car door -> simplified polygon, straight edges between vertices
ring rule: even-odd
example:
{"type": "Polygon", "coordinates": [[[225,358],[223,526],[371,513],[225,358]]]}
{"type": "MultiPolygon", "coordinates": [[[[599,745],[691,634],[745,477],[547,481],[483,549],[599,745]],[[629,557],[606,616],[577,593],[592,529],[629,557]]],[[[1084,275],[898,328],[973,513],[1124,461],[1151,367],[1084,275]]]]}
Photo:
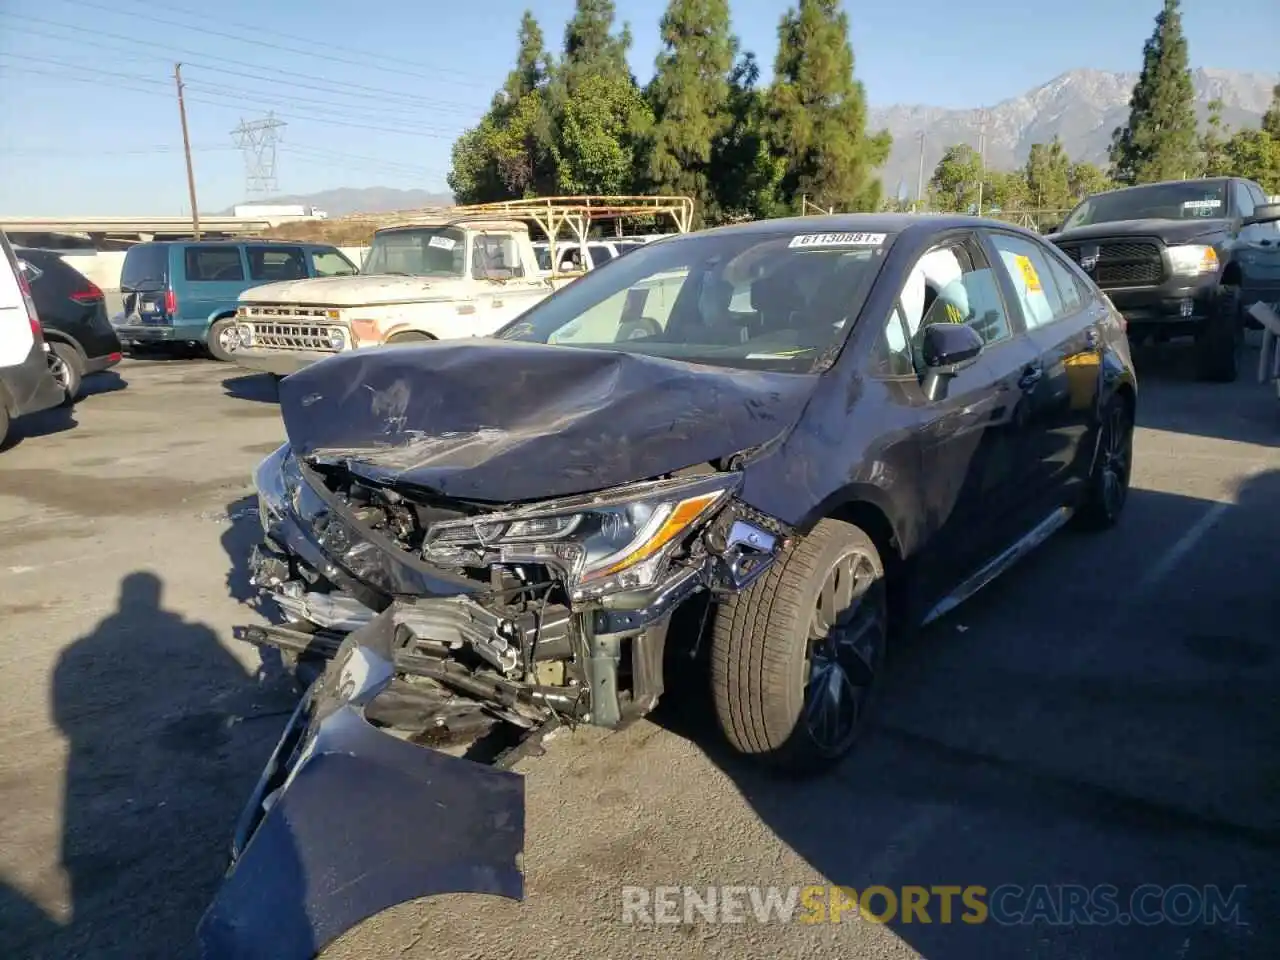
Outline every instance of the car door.
{"type": "Polygon", "coordinates": [[[1039,381],[1028,406],[1031,475],[1027,476],[1028,492],[1035,494],[1030,509],[1042,517],[1055,508],[1074,502],[1077,484],[1083,479],[1082,462],[1088,460],[1083,447],[1095,418],[1101,381],[1100,322],[1106,311],[1099,295],[1083,288],[1055,250],[1037,239],[1012,231],[984,230],[1000,266],[1001,277],[1027,331],[1027,338],[1037,347],[1039,381]]]}
{"type": "Polygon", "coordinates": [[[1018,380],[1036,353],[1013,321],[982,246],[972,231],[948,236],[923,254],[908,274],[894,308],[902,325],[904,342],[910,345],[910,364],[917,380],[925,373],[919,347],[924,327],[937,322],[966,322],[981,333],[985,347],[977,362],[961,370],[950,383],[945,399],[927,402],[918,386],[901,394],[904,402],[918,406],[919,424],[915,432],[920,449],[923,505],[930,546],[922,573],[924,594],[933,600],[956,588],[1017,536],[1019,481],[1025,470],[1025,445],[1019,413],[1022,395],[1018,380]]]}
{"type": "Polygon", "coordinates": [[[502,327],[548,295],[551,289],[540,274],[534,263],[525,263],[517,237],[510,233],[480,233],[474,237],[472,255],[472,277],[481,285],[476,297],[477,313],[475,335],[484,336],[502,327]]]}
{"type": "Polygon", "coordinates": [[[224,243],[207,245],[191,244],[183,249],[182,268],[185,282],[177,295],[178,317],[174,325],[192,328],[190,332],[193,337],[203,338],[214,314],[220,311],[235,310],[240,292],[246,287],[247,272],[240,245],[224,243]]]}

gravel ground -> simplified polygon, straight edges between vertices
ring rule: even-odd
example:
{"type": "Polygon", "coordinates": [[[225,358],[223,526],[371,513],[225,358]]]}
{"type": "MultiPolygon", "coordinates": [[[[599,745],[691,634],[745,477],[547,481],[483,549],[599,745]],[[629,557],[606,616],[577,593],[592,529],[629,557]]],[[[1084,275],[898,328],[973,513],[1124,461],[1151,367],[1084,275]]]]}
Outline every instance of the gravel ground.
{"type": "MultiPolygon", "coordinates": [[[[1280,715],[1275,546],[1280,533],[1280,406],[1256,383],[1215,386],[1191,383],[1184,348],[1138,357],[1143,378],[1133,496],[1120,529],[1098,537],[1064,534],[895,656],[878,725],[835,775],[799,785],[773,781],[726,754],[701,703],[666,703],[655,717],[614,735],[585,729],[553,739],[545,756],[522,761],[528,795],[525,903],[457,896],[399,906],[362,925],[332,947],[325,957],[484,958],[762,957],[1173,958],[1280,957],[1280,715]],[[807,924],[623,924],[622,886],[819,885],[1116,885],[1124,898],[1138,884],[1245,887],[1236,923],[1081,925],[918,922],[807,924]]],[[[96,381],[74,413],[42,414],[0,458],[0,666],[0,956],[160,958],[178,957],[221,875],[230,829],[293,700],[281,683],[258,678],[258,653],[231,638],[232,625],[255,620],[243,562],[257,534],[249,476],[253,465],[283,439],[271,383],[207,361],[130,361],[96,381]]],[[[440,829],[428,811],[405,831],[440,829]]]]}

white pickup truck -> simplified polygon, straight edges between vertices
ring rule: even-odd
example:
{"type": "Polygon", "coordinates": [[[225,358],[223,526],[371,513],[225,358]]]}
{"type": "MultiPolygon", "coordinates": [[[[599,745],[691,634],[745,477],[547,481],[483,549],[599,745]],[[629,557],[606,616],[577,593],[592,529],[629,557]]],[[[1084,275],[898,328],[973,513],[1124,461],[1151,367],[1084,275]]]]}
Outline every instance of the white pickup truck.
{"type": "Polygon", "coordinates": [[[495,331],[573,278],[548,276],[540,270],[526,224],[518,220],[468,217],[445,216],[377,230],[359,275],[278,282],[248,289],[239,297],[235,362],[247,368],[283,376],[340,352],[402,342],[484,336],[495,331]]]}

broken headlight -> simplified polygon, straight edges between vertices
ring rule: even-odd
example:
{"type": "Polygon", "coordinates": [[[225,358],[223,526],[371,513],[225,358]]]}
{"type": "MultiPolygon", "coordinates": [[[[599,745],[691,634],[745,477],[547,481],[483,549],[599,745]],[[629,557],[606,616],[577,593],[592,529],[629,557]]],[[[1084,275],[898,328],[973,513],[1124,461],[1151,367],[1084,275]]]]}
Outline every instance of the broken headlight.
{"type": "Polygon", "coordinates": [[[448,565],[479,566],[495,563],[543,563],[563,572],[575,597],[651,586],[659,580],[672,549],[722,505],[740,482],[737,474],[721,474],[706,478],[644,482],[599,495],[570,498],[532,507],[432,525],[424,541],[423,559],[448,565]]]}

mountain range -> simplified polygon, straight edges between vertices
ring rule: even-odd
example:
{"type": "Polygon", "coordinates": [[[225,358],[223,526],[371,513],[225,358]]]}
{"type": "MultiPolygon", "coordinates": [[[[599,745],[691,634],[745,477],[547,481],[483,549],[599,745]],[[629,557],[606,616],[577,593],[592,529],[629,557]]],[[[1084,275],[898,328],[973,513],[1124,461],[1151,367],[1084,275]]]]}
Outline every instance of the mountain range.
{"type": "MultiPolygon", "coordinates": [[[[886,194],[914,196],[921,158],[921,138],[923,133],[923,168],[926,181],[948,146],[964,142],[977,147],[982,130],[987,164],[996,169],[1011,169],[1024,163],[1033,143],[1046,143],[1058,135],[1073,160],[1105,165],[1112,131],[1128,119],[1128,102],[1138,74],[1082,69],[1067,72],[1038,87],[988,108],[950,109],[921,105],[893,105],[868,111],[870,130],[889,129],[894,145],[881,174],[886,194]]],[[[1223,101],[1223,120],[1229,127],[1256,126],[1268,106],[1280,74],[1198,68],[1192,72],[1198,113],[1203,124],[1211,100],[1223,101]]],[[[312,194],[278,197],[268,202],[310,204],[338,217],[359,212],[374,213],[447,205],[453,201],[447,193],[383,187],[331,189],[312,194]]]]}
{"type": "MultiPolygon", "coordinates": [[[[919,105],[895,105],[869,111],[868,128],[890,130],[894,146],[881,174],[886,194],[915,196],[921,156],[921,137],[924,133],[924,180],[928,179],[947,147],[964,142],[977,148],[982,131],[987,165],[996,169],[1011,169],[1024,163],[1034,142],[1049,143],[1056,134],[1073,160],[1105,165],[1112,131],[1127,121],[1129,99],[1138,74],[1081,69],[1067,72],[1038,87],[985,109],[948,109],[919,105]]],[[[1193,71],[1197,111],[1203,125],[1212,99],[1223,101],[1223,121],[1228,127],[1258,126],[1280,75],[1201,68],[1193,71]]]]}

